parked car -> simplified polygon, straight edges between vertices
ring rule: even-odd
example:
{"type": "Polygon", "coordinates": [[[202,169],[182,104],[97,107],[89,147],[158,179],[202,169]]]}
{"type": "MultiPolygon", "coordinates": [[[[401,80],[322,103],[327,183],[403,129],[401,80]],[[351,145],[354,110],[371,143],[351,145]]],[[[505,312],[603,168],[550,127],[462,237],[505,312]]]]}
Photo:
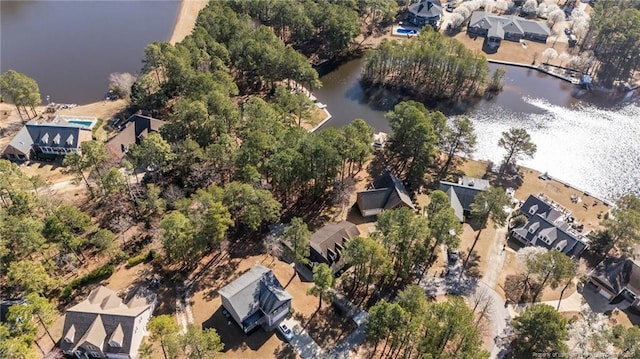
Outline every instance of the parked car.
{"type": "Polygon", "coordinates": [[[293,331],[283,323],[282,323],[278,325],[277,329],[279,333],[283,336],[286,342],[288,342],[293,339],[293,331]]]}
{"type": "Polygon", "coordinates": [[[448,248],[447,251],[447,257],[449,262],[451,263],[455,263],[458,261],[459,257],[459,253],[457,249],[448,248]]]}
{"type": "Polygon", "coordinates": [[[565,28],[564,31],[565,35],[569,36],[570,35],[572,34],[572,30],[569,28],[565,28]]]}

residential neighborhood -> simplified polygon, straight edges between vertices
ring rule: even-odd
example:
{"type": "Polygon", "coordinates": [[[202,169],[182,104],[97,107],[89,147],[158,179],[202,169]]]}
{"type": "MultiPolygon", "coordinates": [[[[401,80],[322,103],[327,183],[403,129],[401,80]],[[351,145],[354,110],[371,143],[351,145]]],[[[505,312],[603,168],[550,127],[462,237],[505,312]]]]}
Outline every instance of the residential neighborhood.
{"type": "MultiPolygon", "coordinates": [[[[640,7],[633,2],[504,0],[318,1],[313,0],[187,1],[162,3],[133,2],[145,16],[176,18],[170,39],[146,40],[133,69],[109,70],[107,89],[92,102],[70,97],[81,105],[52,103],[47,80],[27,70],[2,68],[0,88],[0,358],[91,359],[290,358],[319,359],[394,358],[516,359],[550,357],[585,358],[640,358],[640,203],[636,114],[640,77],[640,29],[640,7]]],[[[1,3],[3,12],[43,5],[38,1],[13,8],[1,3]]]]}

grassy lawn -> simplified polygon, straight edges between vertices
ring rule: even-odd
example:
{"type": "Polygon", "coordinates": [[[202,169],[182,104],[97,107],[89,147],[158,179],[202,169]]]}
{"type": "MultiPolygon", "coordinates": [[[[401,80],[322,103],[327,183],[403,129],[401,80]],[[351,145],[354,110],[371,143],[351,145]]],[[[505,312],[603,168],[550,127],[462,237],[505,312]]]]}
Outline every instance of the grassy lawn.
{"type": "Polygon", "coordinates": [[[314,105],[311,110],[310,116],[302,120],[301,127],[306,129],[311,130],[323,121],[326,117],[326,113],[321,109],[314,105]]]}

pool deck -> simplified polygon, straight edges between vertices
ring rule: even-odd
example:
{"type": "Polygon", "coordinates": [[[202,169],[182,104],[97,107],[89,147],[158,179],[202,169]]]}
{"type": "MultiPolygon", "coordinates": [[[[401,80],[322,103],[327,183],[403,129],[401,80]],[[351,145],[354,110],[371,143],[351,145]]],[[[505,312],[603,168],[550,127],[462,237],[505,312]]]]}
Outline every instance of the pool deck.
{"type": "Polygon", "coordinates": [[[58,115],[53,119],[52,124],[63,125],[80,126],[86,129],[92,130],[97,123],[97,118],[90,116],[62,115],[58,115]]]}

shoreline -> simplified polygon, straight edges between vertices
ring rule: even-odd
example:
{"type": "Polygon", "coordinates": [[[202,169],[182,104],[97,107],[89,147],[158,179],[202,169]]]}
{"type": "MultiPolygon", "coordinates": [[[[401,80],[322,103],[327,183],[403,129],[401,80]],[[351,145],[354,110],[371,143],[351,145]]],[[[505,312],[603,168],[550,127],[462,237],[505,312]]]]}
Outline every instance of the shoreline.
{"type": "Polygon", "coordinates": [[[182,0],[180,6],[173,30],[168,42],[172,44],[175,44],[181,41],[193,31],[199,12],[208,4],[208,0],[182,0]]]}

